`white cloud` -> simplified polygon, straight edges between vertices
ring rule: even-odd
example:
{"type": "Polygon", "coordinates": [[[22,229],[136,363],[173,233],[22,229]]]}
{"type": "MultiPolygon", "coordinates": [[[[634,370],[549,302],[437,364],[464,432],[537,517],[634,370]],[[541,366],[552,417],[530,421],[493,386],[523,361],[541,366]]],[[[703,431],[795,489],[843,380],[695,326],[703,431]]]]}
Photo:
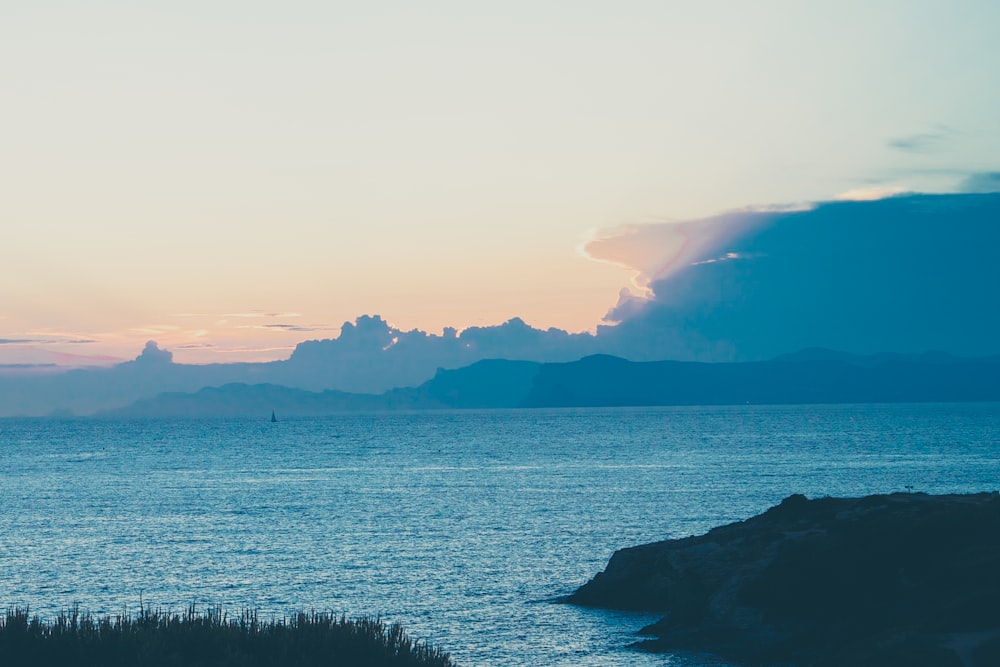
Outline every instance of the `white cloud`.
{"type": "Polygon", "coordinates": [[[899,185],[875,185],[851,189],[838,195],[835,200],[842,201],[874,201],[888,198],[911,192],[909,188],[899,185]]]}

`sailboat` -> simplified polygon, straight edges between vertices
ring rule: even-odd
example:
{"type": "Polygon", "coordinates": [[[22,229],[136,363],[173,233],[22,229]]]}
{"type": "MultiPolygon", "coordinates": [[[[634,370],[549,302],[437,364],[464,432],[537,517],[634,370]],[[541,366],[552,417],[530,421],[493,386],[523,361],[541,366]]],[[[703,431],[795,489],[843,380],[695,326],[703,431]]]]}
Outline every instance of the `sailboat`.
{"type": "Polygon", "coordinates": [[[277,421],[275,413],[272,409],[272,413],[270,421],[273,423],[277,422],[277,421]]]}

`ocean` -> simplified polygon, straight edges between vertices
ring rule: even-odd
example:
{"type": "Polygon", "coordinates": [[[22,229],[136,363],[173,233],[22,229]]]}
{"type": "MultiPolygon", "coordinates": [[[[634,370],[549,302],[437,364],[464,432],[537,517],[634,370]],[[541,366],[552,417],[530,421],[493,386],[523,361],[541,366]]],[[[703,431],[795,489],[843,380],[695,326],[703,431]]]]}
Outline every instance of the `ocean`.
{"type": "Polygon", "coordinates": [[[618,548],[694,534],[759,513],[791,494],[848,496],[905,491],[936,493],[990,491],[1000,488],[1000,403],[529,410],[398,413],[300,419],[200,420],[0,419],[0,607],[21,606],[48,617],[74,606],[99,614],[137,611],[140,604],[173,611],[220,606],[231,613],[254,607],[265,618],[311,609],[401,622],[412,636],[429,641],[466,666],[568,665],[705,667],[726,664],[705,654],[649,655],[628,647],[654,615],[583,609],[555,602],[599,572],[618,548]]]}

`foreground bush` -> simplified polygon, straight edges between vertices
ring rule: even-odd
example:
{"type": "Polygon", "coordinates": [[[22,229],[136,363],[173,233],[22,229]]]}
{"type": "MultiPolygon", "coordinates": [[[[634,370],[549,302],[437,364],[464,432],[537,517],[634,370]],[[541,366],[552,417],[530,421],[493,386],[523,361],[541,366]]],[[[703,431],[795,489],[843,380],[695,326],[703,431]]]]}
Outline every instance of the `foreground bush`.
{"type": "Polygon", "coordinates": [[[454,667],[447,654],[407,637],[399,624],[385,625],[379,618],[350,619],[317,613],[299,613],[288,619],[261,621],[253,611],[245,611],[237,617],[229,617],[217,609],[198,614],[192,606],[183,615],[143,609],[139,614],[97,617],[74,610],[60,615],[53,621],[43,621],[22,608],[9,609],[0,623],[0,666],[62,667],[91,665],[105,667],[286,667],[326,666],[331,667],[454,667]]]}

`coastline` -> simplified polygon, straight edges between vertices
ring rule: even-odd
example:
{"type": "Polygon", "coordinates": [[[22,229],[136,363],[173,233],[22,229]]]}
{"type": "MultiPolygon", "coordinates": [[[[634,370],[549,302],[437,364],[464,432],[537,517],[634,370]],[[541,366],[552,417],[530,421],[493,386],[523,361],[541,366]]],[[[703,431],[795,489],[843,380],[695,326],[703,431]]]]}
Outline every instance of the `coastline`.
{"type": "Polygon", "coordinates": [[[702,535],[632,547],[615,552],[606,569],[570,596],[566,602],[585,606],[662,612],[663,619],[641,630],[640,649],[657,652],[679,649],[706,651],[754,665],[911,665],[979,667],[996,664],[1000,653],[1000,575],[1000,494],[994,492],[963,495],[900,493],[853,498],[808,499],[796,494],[760,515],[714,529],[702,535]]]}

